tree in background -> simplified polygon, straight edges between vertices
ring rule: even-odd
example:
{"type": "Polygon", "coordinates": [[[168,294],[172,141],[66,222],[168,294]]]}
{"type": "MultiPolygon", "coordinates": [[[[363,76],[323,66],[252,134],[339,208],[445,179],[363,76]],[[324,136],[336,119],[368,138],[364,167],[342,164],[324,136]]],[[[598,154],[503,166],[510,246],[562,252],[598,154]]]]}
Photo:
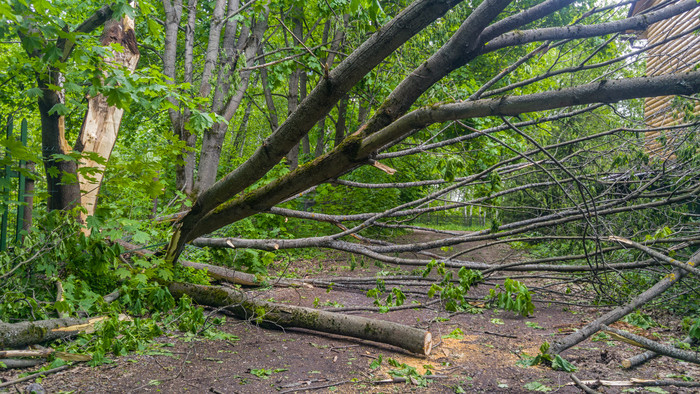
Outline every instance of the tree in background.
{"type": "MultiPolygon", "coordinates": [[[[644,150],[641,134],[649,130],[640,120],[639,98],[676,94],[679,107],[693,101],[700,90],[700,72],[648,77],[638,76],[649,47],[629,46],[630,33],[697,8],[697,1],[666,2],[639,15],[628,16],[627,5],[551,0],[541,2],[418,0],[409,4],[359,0],[310,2],[167,1],[140,3],[137,10],[122,2],[98,10],[86,3],[66,21],[56,3],[17,4],[3,10],[11,34],[18,34],[27,55],[25,69],[12,69],[23,82],[36,76],[38,86],[26,90],[39,99],[49,209],[67,209],[78,202],[80,166],[91,168],[108,157],[96,148],[91,163],[71,154],[65,137],[67,117],[89,111],[82,131],[90,128],[93,108],[116,123],[118,108],[129,109],[122,128],[128,140],[117,156],[132,157],[132,172],[148,173],[140,150],[164,145],[157,183],[164,183],[170,203],[161,205],[160,213],[174,213],[162,266],[174,266],[187,247],[275,251],[300,248],[328,248],[362,255],[387,263],[427,267],[479,271],[484,275],[505,271],[545,271],[587,273],[603,295],[607,285],[631,280],[624,273],[647,269],[644,286],[670,271],[649,257],[639,242],[633,246],[643,252],[631,253],[626,238],[667,246],[666,253],[689,256],[698,242],[697,225],[697,118],[691,111],[680,122],[653,130],[670,134],[686,130],[673,158],[650,157],[644,150]],[[377,238],[376,229],[421,229],[420,216],[438,212],[464,213],[467,209],[489,214],[489,225],[473,233],[438,231],[435,241],[400,244],[377,238]],[[505,264],[471,260],[458,253],[445,258],[430,251],[470,241],[552,246],[538,257],[505,264]],[[124,18],[133,14],[136,21],[142,55],[140,67],[117,66],[109,59],[138,51],[129,43],[106,50],[89,33],[105,22],[104,42],[109,44],[113,25],[130,32],[124,18]],[[63,90],[73,94],[75,111],[69,111],[61,98],[63,90]],[[282,231],[287,220],[315,231],[282,231]],[[107,104],[80,103],[85,96],[97,97],[101,92],[107,104]],[[404,252],[416,252],[416,258],[397,257],[404,252]],[[336,125],[332,145],[328,124],[336,125]]],[[[130,206],[130,212],[113,210],[145,222],[133,239],[147,227],[143,204],[134,200],[141,186],[119,191],[117,186],[102,195],[116,207],[130,206]]],[[[695,33],[696,27],[671,33],[664,42],[695,33]]],[[[86,156],[88,142],[75,145],[86,156]]],[[[193,248],[191,255],[205,253],[193,248]]]]}

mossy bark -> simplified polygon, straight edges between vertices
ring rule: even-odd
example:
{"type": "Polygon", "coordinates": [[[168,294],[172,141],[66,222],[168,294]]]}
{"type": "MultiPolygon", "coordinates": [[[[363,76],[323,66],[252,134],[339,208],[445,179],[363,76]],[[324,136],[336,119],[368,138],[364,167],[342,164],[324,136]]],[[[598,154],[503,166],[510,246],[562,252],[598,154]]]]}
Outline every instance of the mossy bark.
{"type": "Polygon", "coordinates": [[[95,322],[101,318],[84,319],[68,318],[62,318],[60,319],[53,319],[31,322],[22,322],[13,324],[0,322],[0,348],[5,349],[17,348],[62,338],[70,337],[76,335],[81,331],[85,331],[93,327],[95,322]]]}
{"type": "Polygon", "coordinates": [[[186,294],[197,303],[214,307],[223,307],[243,319],[252,319],[257,321],[262,325],[275,328],[294,327],[347,336],[393,345],[421,355],[428,355],[432,347],[432,337],[428,331],[397,323],[363,317],[347,315],[303,307],[279,304],[264,301],[249,297],[246,293],[227,288],[178,283],[174,283],[169,286],[170,291],[176,298],[186,294]]]}

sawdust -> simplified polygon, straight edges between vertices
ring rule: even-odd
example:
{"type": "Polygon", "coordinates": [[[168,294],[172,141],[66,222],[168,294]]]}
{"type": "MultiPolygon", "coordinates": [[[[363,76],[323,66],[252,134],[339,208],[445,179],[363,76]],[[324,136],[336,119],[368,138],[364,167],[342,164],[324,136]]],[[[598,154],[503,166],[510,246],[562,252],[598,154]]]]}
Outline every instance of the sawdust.
{"type": "MultiPolygon", "coordinates": [[[[415,368],[418,373],[424,375],[429,368],[433,374],[440,374],[442,370],[468,363],[470,367],[483,368],[494,368],[512,366],[519,358],[512,353],[501,351],[483,343],[478,335],[463,335],[458,338],[443,338],[439,346],[434,348],[430,356],[426,357],[415,357],[407,355],[396,355],[392,358],[397,362],[415,368]]],[[[383,361],[381,371],[388,374],[388,371],[396,368],[383,361]]]]}

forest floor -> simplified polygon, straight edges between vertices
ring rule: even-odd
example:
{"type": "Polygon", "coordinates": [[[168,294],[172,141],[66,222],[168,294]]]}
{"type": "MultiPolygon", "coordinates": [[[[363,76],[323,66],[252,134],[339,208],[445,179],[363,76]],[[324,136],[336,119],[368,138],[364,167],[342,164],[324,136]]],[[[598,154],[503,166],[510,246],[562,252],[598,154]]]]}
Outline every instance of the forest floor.
{"type": "MultiPolygon", "coordinates": [[[[194,338],[177,333],[162,337],[148,350],[115,359],[113,363],[93,368],[81,365],[43,379],[41,383],[48,392],[69,392],[254,393],[329,392],[340,393],[413,392],[430,393],[550,391],[564,393],[581,392],[570,384],[570,373],[555,371],[545,367],[519,365],[518,361],[526,355],[536,356],[543,341],[553,342],[606,312],[607,308],[582,308],[556,303],[556,299],[546,299],[535,295],[535,315],[527,318],[501,310],[486,309],[480,314],[449,313],[440,307],[402,310],[383,314],[365,311],[349,312],[359,315],[398,322],[430,330],[436,343],[429,357],[418,357],[390,346],[300,330],[271,330],[231,318],[217,329],[237,336],[240,340],[215,340],[194,338]],[[412,383],[374,383],[391,378],[388,371],[402,368],[390,365],[389,359],[415,368],[421,375],[428,368],[438,377],[429,381],[424,388],[412,383]],[[375,370],[370,365],[380,357],[384,360],[375,370]],[[460,335],[449,335],[457,329],[462,330],[460,335]]],[[[628,381],[633,378],[650,379],[700,380],[700,366],[663,358],[655,359],[636,369],[628,371],[619,368],[620,360],[640,352],[631,346],[607,339],[593,340],[589,339],[564,353],[564,357],[578,368],[575,374],[582,380],[628,381]]],[[[262,298],[304,306],[372,307],[372,301],[363,292],[309,287],[296,288],[275,288],[257,293],[262,298]]],[[[371,262],[351,261],[345,256],[332,256],[324,260],[298,261],[281,268],[300,277],[371,276],[381,270],[394,272],[395,267],[378,267],[371,262]]],[[[663,339],[682,337],[676,319],[660,313],[654,316],[663,326],[644,330],[622,323],[624,328],[639,334],[659,336],[663,339]]],[[[464,258],[493,263],[511,261],[517,253],[504,244],[475,251],[464,258]]],[[[672,387],[658,388],[596,387],[601,392],[694,392],[690,389],[672,387]]],[[[404,242],[434,239],[431,233],[416,232],[402,238],[404,242]]],[[[475,289],[474,297],[482,297],[488,285],[475,289]]],[[[452,252],[465,249],[473,245],[459,245],[452,252]]],[[[541,286],[543,281],[527,283],[532,286],[541,286]]],[[[419,298],[409,294],[406,303],[419,298]]],[[[0,377],[11,378],[6,371],[0,377]]]]}

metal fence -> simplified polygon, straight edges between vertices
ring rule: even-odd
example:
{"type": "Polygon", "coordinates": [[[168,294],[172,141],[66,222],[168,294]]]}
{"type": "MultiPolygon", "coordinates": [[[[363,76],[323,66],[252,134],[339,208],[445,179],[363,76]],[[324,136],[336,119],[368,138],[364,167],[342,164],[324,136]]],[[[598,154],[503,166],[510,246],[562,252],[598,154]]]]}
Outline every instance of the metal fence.
{"type": "MultiPolygon", "coordinates": [[[[22,230],[26,230],[31,222],[31,213],[33,198],[32,194],[33,190],[33,180],[26,178],[23,170],[27,170],[29,164],[24,160],[19,160],[18,165],[19,171],[13,171],[12,166],[8,164],[12,162],[11,152],[7,147],[5,150],[5,163],[0,185],[0,204],[2,207],[2,218],[0,224],[0,251],[6,250],[8,241],[8,231],[9,223],[13,221],[15,226],[14,241],[19,243],[22,230]],[[16,206],[16,217],[12,220],[10,212],[12,206],[16,206]],[[14,177],[18,180],[16,182],[12,181],[14,177]],[[16,185],[16,193],[12,192],[16,185]]],[[[20,129],[19,142],[25,147],[27,146],[28,134],[27,130],[28,128],[26,119],[21,122],[20,129]]],[[[14,128],[13,123],[13,118],[10,114],[7,119],[6,128],[6,136],[8,141],[12,141],[14,128]]]]}

